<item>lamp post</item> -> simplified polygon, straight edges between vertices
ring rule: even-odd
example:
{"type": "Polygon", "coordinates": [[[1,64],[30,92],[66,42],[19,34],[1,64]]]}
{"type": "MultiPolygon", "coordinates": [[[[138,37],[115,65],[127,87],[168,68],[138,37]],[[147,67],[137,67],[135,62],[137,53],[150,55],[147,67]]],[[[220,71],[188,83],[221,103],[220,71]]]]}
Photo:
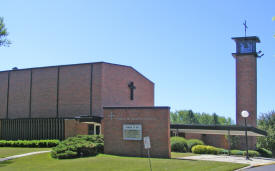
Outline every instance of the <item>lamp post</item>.
{"type": "Polygon", "coordinates": [[[248,151],[248,145],[247,130],[247,126],[246,119],[249,115],[249,112],[247,111],[243,111],[242,110],[241,115],[245,120],[245,130],[246,144],[246,160],[250,159],[249,158],[248,151]]]}

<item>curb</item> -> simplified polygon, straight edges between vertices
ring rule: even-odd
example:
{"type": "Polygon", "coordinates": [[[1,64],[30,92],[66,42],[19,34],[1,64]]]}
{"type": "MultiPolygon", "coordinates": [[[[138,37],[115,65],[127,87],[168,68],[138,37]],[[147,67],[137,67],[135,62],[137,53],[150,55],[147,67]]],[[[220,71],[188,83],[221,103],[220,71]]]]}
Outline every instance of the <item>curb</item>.
{"type": "Polygon", "coordinates": [[[241,171],[252,168],[254,167],[250,165],[236,170],[233,171],[241,171]]]}
{"type": "Polygon", "coordinates": [[[271,165],[275,164],[275,162],[270,162],[272,163],[267,163],[254,165],[251,167],[258,167],[262,166],[271,165]]]}
{"type": "Polygon", "coordinates": [[[273,163],[268,163],[262,164],[252,165],[245,167],[235,170],[236,171],[241,171],[252,168],[263,166],[275,164],[275,162],[271,162],[273,163]]]}

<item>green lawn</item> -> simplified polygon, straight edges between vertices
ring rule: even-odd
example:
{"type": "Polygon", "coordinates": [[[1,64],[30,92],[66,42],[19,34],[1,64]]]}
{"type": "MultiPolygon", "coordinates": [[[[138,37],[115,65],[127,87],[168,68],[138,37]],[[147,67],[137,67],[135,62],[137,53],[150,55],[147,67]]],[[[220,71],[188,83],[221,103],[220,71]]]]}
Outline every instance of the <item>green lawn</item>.
{"type": "MultiPolygon", "coordinates": [[[[51,171],[58,170],[66,170],[79,171],[83,170],[106,171],[143,171],[150,170],[148,160],[147,158],[131,157],[126,157],[116,156],[112,155],[100,154],[95,157],[91,157],[74,159],[59,160],[51,158],[49,153],[45,153],[43,154],[38,154],[34,155],[3,162],[0,162],[0,170],[6,170],[10,171],[17,170],[37,170],[41,171],[46,170],[46,171],[51,170],[51,171]]],[[[229,171],[237,169],[248,165],[243,164],[225,163],[221,162],[201,161],[184,160],[172,159],[155,159],[151,159],[152,163],[152,167],[154,171],[186,171],[190,170],[194,171],[198,170],[199,171],[203,170],[212,171],[229,171]]]]}
{"type": "Polygon", "coordinates": [[[32,152],[39,151],[47,151],[52,149],[50,148],[30,148],[14,147],[0,147],[0,158],[16,155],[21,154],[32,152]]]}
{"type": "Polygon", "coordinates": [[[171,158],[177,158],[181,157],[194,156],[199,154],[189,153],[185,153],[175,152],[171,152],[171,158]]]}

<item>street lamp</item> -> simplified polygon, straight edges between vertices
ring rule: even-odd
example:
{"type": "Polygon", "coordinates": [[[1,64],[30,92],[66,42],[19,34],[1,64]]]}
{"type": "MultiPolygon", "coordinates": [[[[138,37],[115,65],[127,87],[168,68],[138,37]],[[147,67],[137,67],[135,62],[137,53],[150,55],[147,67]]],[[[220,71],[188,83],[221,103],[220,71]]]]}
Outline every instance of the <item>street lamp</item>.
{"type": "Polygon", "coordinates": [[[247,131],[247,126],[246,119],[249,115],[249,112],[247,111],[243,111],[242,110],[241,115],[245,120],[245,130],[246,144],[246,159],[248,160],[249,159],[248,150],[248,146],[247,131]]]}

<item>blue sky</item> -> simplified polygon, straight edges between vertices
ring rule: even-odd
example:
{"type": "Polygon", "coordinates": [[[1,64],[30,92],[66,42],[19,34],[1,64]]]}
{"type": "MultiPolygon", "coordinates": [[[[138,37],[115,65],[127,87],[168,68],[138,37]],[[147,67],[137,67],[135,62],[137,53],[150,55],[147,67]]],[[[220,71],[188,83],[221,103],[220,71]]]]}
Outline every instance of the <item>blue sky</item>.
{"type": "Polygon", "coordinates": [[[248,1],[234,0],[227,1],[217,0],[200,1],[196,0],[171,0],[167,1],[157,0],[140,0],[86,1],[82,0],[74,1],[65,0],[53,1],[14,1],[1,1],[0,16],[4,17],[6,25],[10,34],[9,38],[13,44],[9,47],[0,47],[0,53],[1,61],[0,70],[7,70],[13,67],[24,68],[64,64],[84,63],[102,61],[133,66],[135,68],[155,83],[155,105],[162,106],[171,106],[171,110],[190,109],[197,112],[217,113],[217,114],[235,119],[235,60],[231,55],[235,50],[235,44],[231,37],[244,35],[243,20],[247,20],[248,27],[247,36],[259,36],[262,42],[258,46],[258,50],[262,50],[265,54],[258,62],[258,113],[266,112],[274,109],[275,103],[275,92],[274,88],[275,82],[275,40],[273,36],[275,32],[275,22],[272,22],[272,18],[275,14],[275,2],[266,0],[261,1],[253,0],[248,1]]]}

